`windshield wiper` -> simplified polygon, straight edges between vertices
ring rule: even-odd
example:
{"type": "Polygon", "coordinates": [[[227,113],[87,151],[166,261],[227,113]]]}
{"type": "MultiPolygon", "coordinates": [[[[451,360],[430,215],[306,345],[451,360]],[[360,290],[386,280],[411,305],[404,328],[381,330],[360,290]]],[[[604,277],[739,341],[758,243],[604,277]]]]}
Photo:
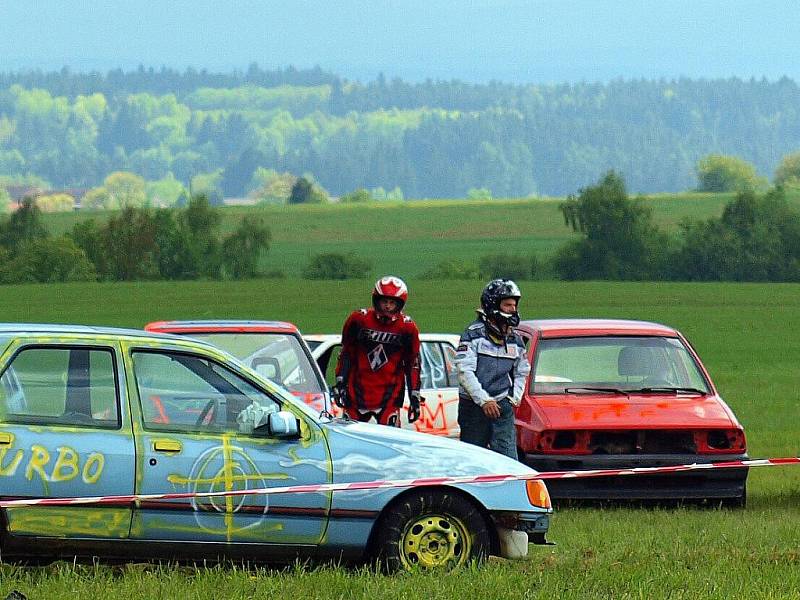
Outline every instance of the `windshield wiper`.
{"type": "Polygon", "coordinates": [[[646,387],[634,390],[630,390],[631,393],[667,393],[676,395],[679,393],[689,393],[706,396],[707,392],[696,388],[690,387],[655,386],[651,387],[646,387]]]}
{"type": "Polygon", "coordinates": [[[582,391],[591,392],[603,392],[616,394],[621,395],[629,396],[629,392],[627,391],[616,388],[598,387],[585,387],[581,386],[579,387],[568,387],[564,389],[565,393],[569,393],[576,394],[582,391]]]}

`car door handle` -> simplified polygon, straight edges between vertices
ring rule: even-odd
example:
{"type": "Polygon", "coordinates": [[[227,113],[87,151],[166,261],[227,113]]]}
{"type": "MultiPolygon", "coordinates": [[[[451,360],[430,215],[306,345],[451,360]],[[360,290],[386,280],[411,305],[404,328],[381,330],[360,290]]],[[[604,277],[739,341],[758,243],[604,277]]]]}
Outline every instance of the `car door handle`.
{"type": "Polygon", "coordinates": [[[13,442],[14,437],[13,434],[4,432],[0,432],[0,445],[11,445],[13,442]]]}
{"type": "Polygon", "coordinates": [[[182,449],[182,445],[179,441],[166,439],[158,439],[153,441],[153,447],[154,451],[158,452],[173,453],[179,453],[182,449]]]}

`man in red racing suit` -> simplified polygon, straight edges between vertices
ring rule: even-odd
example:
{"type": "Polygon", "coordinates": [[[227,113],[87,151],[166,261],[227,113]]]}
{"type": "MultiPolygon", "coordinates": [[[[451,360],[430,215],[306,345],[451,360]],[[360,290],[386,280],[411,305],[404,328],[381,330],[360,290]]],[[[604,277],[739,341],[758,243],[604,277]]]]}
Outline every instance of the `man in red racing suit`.
{"type": "Polygon", "coordinates": [[[334,390],[334,400],[343,408],[349,417],[361,421],[369,421],[372,417],[380,424],[400,427],[399,411],[404,401],[406,386],[409,391],[410,405],[408,411],[409,422],[417,421],[420,413],[420,397],[419,332],[413,320],[402,312],[407,296],[407,287],[401,279],[389,276],[378,280],[373,291],[373,308],[354,311],[345,322],[342,333],[342,348],[336,368],[337,381],[334,390]]]}

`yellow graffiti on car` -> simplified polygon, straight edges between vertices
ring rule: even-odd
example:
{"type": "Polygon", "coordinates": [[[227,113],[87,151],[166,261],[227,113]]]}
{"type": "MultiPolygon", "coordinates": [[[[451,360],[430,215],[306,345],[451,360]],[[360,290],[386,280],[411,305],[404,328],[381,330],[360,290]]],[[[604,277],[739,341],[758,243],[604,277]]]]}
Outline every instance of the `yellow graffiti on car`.
{"type": "MultiPolygon", "coordinates": [[[[45,494],[48,490],[48,483],[71,481],[80,475],[83,482],[89,484],[95,484],[101,477],[105,464],[105,456],[98,452],[92,452],[83,461],[79,453],[69,446],[61,446],[56,449],[58,455],[50,468],[52,454],[46,447],[34,443],[30,448],[30,455],[25,466],[25,478],[30,481],[38,477],[44,485],[45,494]]],[[[24,460],[25,450],[8,447],[0,448],[0,477],[13,477],[24,460]]]]}
{"type": "MultiPolygon", "coordinates": [[[[231,444],[230,436],[224,435],[222,439],[222,445],[209,448],[197,460],[188,475],[171,474],[166,478],[171,484],[186,486],[187,491],[195,492],[228,491],[247,490],[253,483],[255,488],[266,487],[266,480],[285,480],[290,477],[285,473],[273,473],[263,474],[244,448],[231,444]]],[[[195,511],[223,513],[224,517],[224,531],[228,539],[242,528],[235,525],[234,516],[248,499],[247,495],[237,496],[227,496],[223,498],[207,497],[195,497],[192,502],[195,511]]],[[[267,496],[260,495],[257,500],[263,503],[263,515],[268,511],[267,496]]],[[[200,526],[208,530],[207,526],[200,522],[200,526]]],[[[251,521],[246,528],[254,526],[251,521]]]]}

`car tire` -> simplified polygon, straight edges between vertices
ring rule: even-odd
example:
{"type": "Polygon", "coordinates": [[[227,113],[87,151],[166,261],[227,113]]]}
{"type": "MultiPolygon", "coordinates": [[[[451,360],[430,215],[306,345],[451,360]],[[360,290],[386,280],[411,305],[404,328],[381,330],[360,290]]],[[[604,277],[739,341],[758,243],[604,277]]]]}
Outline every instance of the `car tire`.
{"type": "Polygon", "coordinates": [[[490,548],[490,537],[485,519],[473,503],[453,492],[439,491],[425,491],[405,496],[389,508],[379,523],[375,541],[375,548],[381,564],[387,572],[403,570],[443,568],[450,569],[462,566],[472,561],[481,561],[488,555],[490,548]]]}

